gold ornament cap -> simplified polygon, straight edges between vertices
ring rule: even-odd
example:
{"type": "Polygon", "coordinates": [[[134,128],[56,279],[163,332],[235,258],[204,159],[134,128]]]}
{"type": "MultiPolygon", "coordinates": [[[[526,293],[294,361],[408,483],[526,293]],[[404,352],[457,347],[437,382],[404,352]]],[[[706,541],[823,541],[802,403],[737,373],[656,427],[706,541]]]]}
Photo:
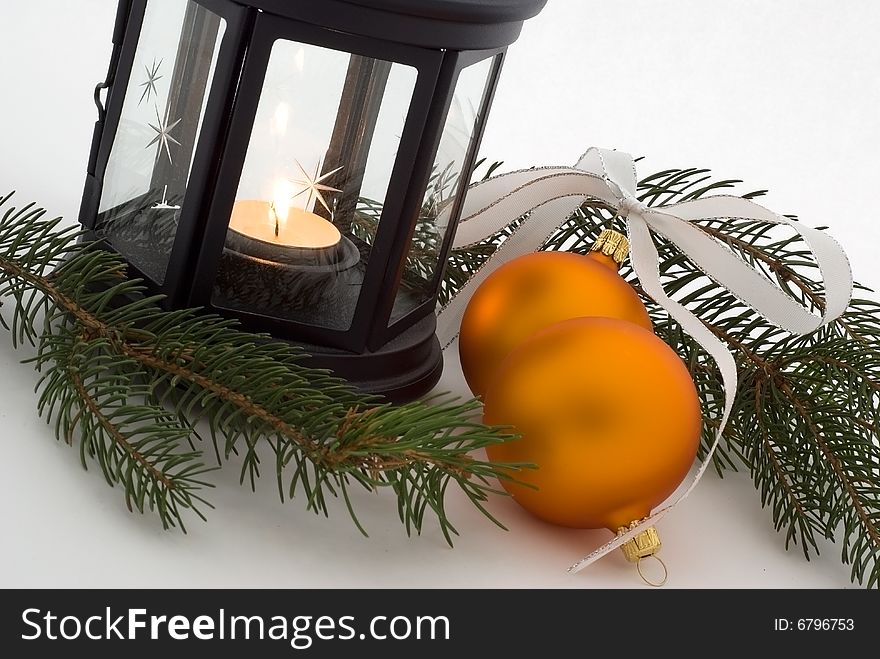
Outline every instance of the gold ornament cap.
{"type": "Polygon", "coordinates": [[[611,258],[619,265],[625,261],[629,253],[629,241],[625,235],[613,229],[605,229],[600,234],[592,247],[591,251],[595,252],[598,251],[611,258]]]}
{"type": "MultiPolygon", "coordinates": [[[[665,563],[656,555],[662,545],[658,533],[654,527],[649,527],[623,544],[621,548],[627,560],[631,563],[635,563],[640,576],[646,584],[656,587],[662,587],[667,581],[668,573],[665,563]],[[662,570],[662,576],[650,578],[643,569],[642,562],[649,558],[654,559],[659,565],[662,570]]],[[[628,530],[625,526],[618,530],[618,534],[623,534],[628,530]]]]}
{"type": "MultiPolygon", "coordinates": [[[[637,563],[642,559],[654,555],[662,546],[658,533],[654,527],[650,527],[623,544],[621,548],[626,558],[630,562],[637,563]]],[[[627,530],[621,528],[621,532],[627,530]]]]}

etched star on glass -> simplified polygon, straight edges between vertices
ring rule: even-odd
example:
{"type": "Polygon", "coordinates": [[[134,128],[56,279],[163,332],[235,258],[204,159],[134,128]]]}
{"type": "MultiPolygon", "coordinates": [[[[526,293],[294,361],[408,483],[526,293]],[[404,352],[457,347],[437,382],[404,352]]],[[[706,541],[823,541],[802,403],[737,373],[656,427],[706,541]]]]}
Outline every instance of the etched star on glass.
{"type": "Polygon", "coordinates": [[[342,166],[338,167],[329,172],[322,174],[320,173],[323,163],[319,159],[314,175],[309,175],[301,164],[295,160],[295,163],[301,172],[302,178],[298,179],[291,179],[291,182],[303,188],[291,197],[291,199],[295,198],[305,193],[309,193],[306,204],[307,209],[311,205],[313,198],[316,198],[329,214],[332,212],[321,192],[341,192],[341,190],[321,183],[344,168],[342,166]]]}

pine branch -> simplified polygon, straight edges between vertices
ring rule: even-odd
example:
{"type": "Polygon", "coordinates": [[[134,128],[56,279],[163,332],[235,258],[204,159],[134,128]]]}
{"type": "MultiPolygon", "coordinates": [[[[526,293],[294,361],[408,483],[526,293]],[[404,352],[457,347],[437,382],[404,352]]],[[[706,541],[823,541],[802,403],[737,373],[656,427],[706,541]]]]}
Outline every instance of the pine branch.
{"type": "MultiPolygon", "coordinates": [[[[768,323],[707,277],[662,238],[655,238],[661,261],[661,275],[666,291],[700,317],[711,331],[729,346],[737,362],[740,379],[731,420],[725,431],[725,444],[715,456],[716,470],[747,467],[777,530],[784,532],[785,547],[798,543],[807,559],[818,551],[819,536],[840,541],[843,562],[852,565],[852,579],[873,588],[880,584],[880,304],[870,299],[855,298],[842,318],[806,337],[793,337],[768,323]]],[[[819,272],[805,245],[790,230],[754,221],[702,222],[701,227],[811,310],[823,310],[819,272]]],[[[703,450],[717,432],[722,383],[715,364],[689,336],[642,292],[629,267],[621,272],[644,298],[659,336],[680,353],[692,372],[704,410],[703,450]]],[[[639,198],[650,205],[673,203],[732,188],[742,182],[735,180],[712,181],[709,169],[670,169],[648,176],[639,183],[639,198]]],[[[571,216],[542,248],[587,253],[599,232],[614,220],[612,211],[599,202],[588,202],[571,216]]],[[[494,252],[521,220],[473,248],[453,254],[442,294],[448,299],[494,252]]],[[[765,193],[760,190],[742,195],[751,199],[765,193]]]]}
{"type": "Polygon", "coordinates": [[[264,464],[273,469],[282,501],[301,492],[312,510],[328,514],[328,496],[342,496],[358,527],[350,493],[352,485],[372,491],[386,487],[397,493],[399,515],[408,533],[421,531],[428,509],[435,515],[448,542],[456,531],[445,513],[445,494],[450,483],[455,483],[481,512],[488,495],[497,491],[492,479],[509,478],[511,465],[495,465],[471,456],[471,451],[512,438],[509,432],[473,421],[479,404],[445,398],[395,407],[382,403],[323,371],[305,367],[300,349],[236,329],[234,322],[189,310],[161,311],[157,298],[146,297],[141,283],[125,279],[125,263],[108,252],[75,242],[76,233],[59,229],[58,220],[43,220],[43,211],[30,206],[17,210],[9,208],[0,221],[0,293],[13,301],[10,322],[0,316],[17,346],[28,342],[38,349],[33,362],[41,373],[39,413],[55,423],[57,436],[72,444],[78,437],[83,464],[97,462],[109,484],[123,486],[129,509],[156,511],[165,527],[183,526],[185,509],[203,516],[206,465],[198,448],[197,421],[206,421],[219,462],[239,454],[242,465],[241,479],[254,487],[264,464]]]}

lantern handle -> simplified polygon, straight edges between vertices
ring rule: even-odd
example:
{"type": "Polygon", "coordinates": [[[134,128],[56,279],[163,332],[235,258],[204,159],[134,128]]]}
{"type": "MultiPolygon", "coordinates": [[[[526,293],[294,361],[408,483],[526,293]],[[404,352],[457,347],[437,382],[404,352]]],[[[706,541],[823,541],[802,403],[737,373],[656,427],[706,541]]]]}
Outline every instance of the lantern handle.
{"type": "Polygon", "coordinates": [[[106,110],[100,96],[101,90],[108,89],[112,86],[118,66],[124,36],[128,21],[131,5],[131,0],[119,0],[112,38],[113,49],[111,55],[110,61],[105,79],[97,84],[94,90],[94,101],[99,113],[99,120],[103,121],[106,114],[106,110]]]}
{"type": "Polygon", "coordinates": [[[111,87],[115,79],[121,54],[122,45],[130,14],[132,0],[119,0],[112,39],[113,46],[110,61],[105,79],[97,84],[94,90],[93,96],[98,112],[98,119],[94,127],[91,152],[88,163],[87,171],[90,176],[94,176],[96,170],[98,153],[106,115],[106,108],[101,98],[101,91],[111,87]]]}

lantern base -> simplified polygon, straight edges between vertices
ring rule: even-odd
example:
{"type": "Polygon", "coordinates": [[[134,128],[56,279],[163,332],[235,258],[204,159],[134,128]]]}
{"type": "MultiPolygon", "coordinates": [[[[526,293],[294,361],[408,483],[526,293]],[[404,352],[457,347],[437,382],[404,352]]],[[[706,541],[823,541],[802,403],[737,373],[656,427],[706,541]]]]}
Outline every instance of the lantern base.
{"type": "Polygon", "coordinates": [[[360,353],[354,353],[313,345],[298,343],[309,356],[303,363],[312,367],[329,369],[363,391],[379,395],[393,403],[404,403],[415,399],[429,392],[439,380],[443,369],[443,356],[440,344],[435,334],[436,318],[432,313],[377,350],[360,353]]]}

